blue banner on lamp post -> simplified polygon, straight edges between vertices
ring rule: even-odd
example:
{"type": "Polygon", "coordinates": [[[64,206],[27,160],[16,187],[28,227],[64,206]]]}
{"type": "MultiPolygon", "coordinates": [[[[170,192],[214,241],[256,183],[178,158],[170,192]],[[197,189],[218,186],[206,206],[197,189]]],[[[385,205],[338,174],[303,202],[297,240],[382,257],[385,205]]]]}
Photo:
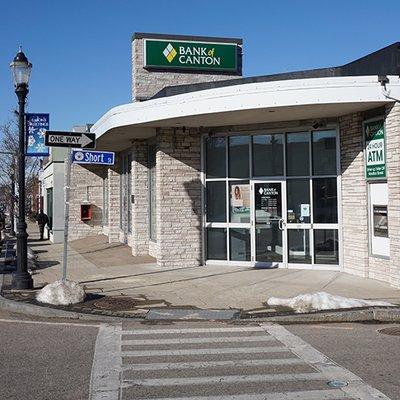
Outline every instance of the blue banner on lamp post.
{"type": "Polygon", "coordinates": [[[49,154],[49,149],[45,145],[45,133],[49,128],[49,114],[25,113],[26,119],[26,123],[25,127],[26,135],[26,156],[37,156],[35,157],[48,156],[49,154]]]}

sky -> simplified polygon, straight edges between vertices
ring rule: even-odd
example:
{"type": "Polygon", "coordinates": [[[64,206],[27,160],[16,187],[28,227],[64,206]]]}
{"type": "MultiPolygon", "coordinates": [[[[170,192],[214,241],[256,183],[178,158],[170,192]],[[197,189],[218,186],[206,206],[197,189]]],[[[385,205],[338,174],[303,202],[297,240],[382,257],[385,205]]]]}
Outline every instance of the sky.
{"type": "Polygon", "coordinates": [[[243,38],[243,76],[250,76],[341,65],[400,40],[400,0],[338,0],[334,1],[316,0],[303,1],[235,0],[153,0],[149,1],[117,0],[0,0],[0,125],[9,120],[17,103],[9,66],[20,45],[33,66],[29,89],[27,112],[50,113],[50,129],[55,130],[69,130],[75,125],[96,122],[109,108],[131,102],[131,37],[134,32],[143,32],[243,38]]]}

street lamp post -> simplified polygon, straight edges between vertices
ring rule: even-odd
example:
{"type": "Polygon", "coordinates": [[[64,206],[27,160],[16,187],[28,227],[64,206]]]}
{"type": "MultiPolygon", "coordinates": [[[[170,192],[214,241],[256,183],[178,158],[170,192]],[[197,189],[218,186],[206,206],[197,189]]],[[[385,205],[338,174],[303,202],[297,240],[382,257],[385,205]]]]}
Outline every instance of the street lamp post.
{"type": "Polygon", "coordinates": [[[12,63],[10,64],[13,74],[15,88],[15,92],[18,98],[19,110],[19,140],[18,163],[18,217],[16,227],[17,249],[17,269],[13,276],[12,285],[14,289],[33,289],[33,280],[27,269],[27,225],[25,219],[25,128],[25,105],[26,97],[29,91],[28,86],[32,65],[20,48],[12,63]]]}

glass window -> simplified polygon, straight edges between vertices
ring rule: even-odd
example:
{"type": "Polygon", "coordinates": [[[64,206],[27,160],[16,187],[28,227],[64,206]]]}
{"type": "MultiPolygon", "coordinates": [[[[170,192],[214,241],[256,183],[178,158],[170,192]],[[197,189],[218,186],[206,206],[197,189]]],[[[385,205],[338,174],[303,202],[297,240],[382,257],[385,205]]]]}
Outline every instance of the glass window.
{"type": "Polygon", "coordinates": [[[302,263],[307,264],[311,263],[310,245],[309,230],[303,229],[288,229],[288,263],[302,263]]]}
{"type": "Polygon", "coordinates": [[[332,264],[336,265],[339,264],[338,239],[338,231],[334,229],[326,229],[322,230],[314,230],[314,243],[315,263],[320,264],[332,264]]]}
{"type": "Polygon", "coordinates": [[[250,223],[250,186],[248,181],[235,181],[230,183],[230,222],[237,223],[250,223]]]}
{"type": "Polygon", "coordinates": [[[337,191],[336,178],[318,178],[313,180],[313,223],[338,223],[337,206],[337,191]]]}
{"type": "Polygon", "coordinates": [[[337,171],[336,162],[336,132],[332,130],[330,131],[319,131],[313,132],[312,136],[313,140],[312,145],[313,169],[313,175],[336,175],[337,171]]]}
{"type": "Polygon", "coordinates": [[[226,228],[207,228],[207,259],[214,260],[227,260],[227,248],[226,228]]]}
{"type": "Polygon", "coordinates": [[[271,221],[265,224],[257,225],[255,230],[256,234],[255,238],[256,242],[256,261],[265,262],[283,262],[283,256],[282,232],[279,228],[279,222],[275,220],[271,220],[271,221]]]}
{"type": "Polygon", "coordinates": [[[156,241],[157,238],[156,233],[156,144],[152,144],[148,146],[148,161],[149,193],[149,230],[150,228],[149,236],[152,241],[156,241]]]}
{"type": "Polygon", "coordinates": [[[287,223],[310,223],[311,212],[310,205],[310,183],[309,179],[287,179],[287,223]]]}
{"type": "Polygon", "coordinates": [[[49,188],[47,189],[46,190],[47,202],[46,206],[46,210],[49,221],[48,224],[49,229],[52,230],[53,220],[53,188],[49,188]]]}
{"type": "Polygon", "coordinates": [[[287,155],[287,176],[306,176],[310,175],[309,156],[309,144],[310,134],[307,132],[300,133],[291,133],[287,134],[287,147],[286,151],[287,155]]]}
{"type": "Polygon", "coordinates": [[[207,197],[206,201],[207,219],[208,222],[226,222],[226,185],[225,181],[212,181],[207,183],[206,190],[207,188],[207,197]]]}
{"type": "Polygon", "coordinates": [[[273,134],[271,135],[259,135],[253,136],[253,176],[281,176],[284,174],[283,169],[283,134],[273,134]]]}
{"type": "Polygon", "coordinates": [[[250,235],[250,231],[247,229],[230,229],[229,238],[230,236],[230,260],[239,261],[250,261],[251,257],[250,235]]]}
{"type": "Polygon", "coordinates": [[[249,150],[250,136],[230,136],[229,139],[229,176],[233,178],[249,178],[249,150]]]}
{"type": "Polygon", "coordinates": [[[226,137],[210,137],[206,139],[206,174],[207,178],[222,178],[226,177],[226,137]]]}

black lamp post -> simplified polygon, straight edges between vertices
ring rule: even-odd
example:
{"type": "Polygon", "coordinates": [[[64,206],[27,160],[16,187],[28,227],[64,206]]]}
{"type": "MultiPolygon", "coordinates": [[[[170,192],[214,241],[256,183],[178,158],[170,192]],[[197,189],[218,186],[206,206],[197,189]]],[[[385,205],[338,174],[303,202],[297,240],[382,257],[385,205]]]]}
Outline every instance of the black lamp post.
{"type": "Polygon", "coordinates": [[[15,88],[15,92],[18,98],[19,108],[19,140],[18,163],[18,217],[16,227],[17,249],[17,271],[13,274],[12,287],[15,289],[33,289],[33,281],[31,276],[27,270],[27,225],[25,219],[25,128],[25,105],[26,97],[29,91],[28,86],[32,65],[20,48],[12,63],[10,64],[13,74],[15,88]]]}

